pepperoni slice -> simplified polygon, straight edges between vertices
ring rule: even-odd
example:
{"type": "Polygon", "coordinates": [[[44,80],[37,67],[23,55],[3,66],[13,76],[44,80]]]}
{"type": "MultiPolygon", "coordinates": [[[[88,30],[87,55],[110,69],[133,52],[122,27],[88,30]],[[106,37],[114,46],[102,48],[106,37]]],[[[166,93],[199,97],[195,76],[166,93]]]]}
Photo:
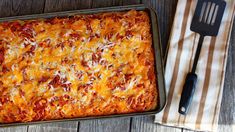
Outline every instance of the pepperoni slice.
{"type": "Polygon", "coordinates": [[[101,59],[101,52],[97,52],[99,53],[93,53],[92,56],[92,62],[96,63],[100,63],[99,62],[101,59]]]}
{"type": "Polygon", "coordinates": [[[128,39],[129,38],[133,37],[133,33],[129,30],[125,32],[125,37],[126,35],[128,39]]]}
{"type": "Polygon", "coordinates": [[[6,95],[4,95],[0,97],[0,101],[2,105],[9,102],[10,100],[10,98],[6,95]]]}
{"type": "Polygon", "coordinates": [[[145,102],[144,96],[142,93],[136,100],[135,104],[132,106],[132,108],[138,111],[144,111],[145,109],[145,104],[144,100],[145,102]]]}
{"type": "Polygon", "coordinates": [[[35,53],[36,46],[34,45],[30,47],[30,48],[26,53],[26,55],[34,55],[35,53]]]}
{"type": "Polygon", "coordinates": [[[81,61],[81,65],[84,67],[88,67],[89,69],[89,66],[87,62],[87,60],[86,62],[83,58],[81,61]]]}
{"type": "Polygon", "coordinates": [[[79,39],[81,35],[77,33],[73,33],[69,35],[71,36],[69,37],[75,38],[73,39],[79,40],[79,39]]]}
{"type": "Polygon", "coordinates": [[[71,88],[71,83],[66,83],[68,84],[61,84],[61,85],[64,89],[64,91],[70,91],[71,90],[70,86],[71,88]]]}
{"type": "Polygon", "coordinates": [[[121,40],[125,37],[122,35],[119,34],[119,32],[116,36],[117,39],[121,39],[121,40]]]}
{"type": "Polygon", "coordinates": [[[49,102],[51,106],[56,106],[56,101],[60,100],[59,99],[59,97],[57,96],[53,96],[50,100],[50,102],[49,102]]]}
{"type": "Polygon", "coordinates": [[[146,60],[145,63],[146,66],[150,66],[152,63],[150,61],[146,60]]]}
{"type": "Polygon", "coordinates": [[[69,103],[71,98],[69,95],[65,94],[65,95],[60,97],[59,100],[59,104],[60,106],[64,106],[64,105],[69,103]]]}
{"type": "Polygon", "coordinates": [[[0,47],[0,66],[4,61],[4,55],[5,51],[4,47],[0,47]]]}
{"type": "MultiPolygon", "coordinates": [[[[126,101],[130,108],[135,110],[138,111],[144,111],[146,108],[146,99],[142,93],[141,95],[136,98],[135,96],[134,98],[134,95],[129,96],[127,100],[126,101]]],[[[148,99],[147,98],[148,101],[147,102],[150,100],[148,99]]]]}
{"type": "Polygon", "coordinates": [[[63,50],[65,46],[65,42],[60,42],[62,43],[58,43],[56,46],[56,48],[61,47],[62,51],[63,50]]]}
{"type": "Polygon", "coordinates": [[[48,76],[42,76],[41,79],[39,79],[38,83],[43,83],[47,81],[50,77],[48,76]]]}
{"type": "Polygon", "coordinates": [[[1,26],[5,29],[9,28],[10,22],[3,22],[2,21],[1,26]]]}
{"type": "Polygon", "coordinates": [[[34,31],[31,23],[28,23],[24,25],[21,30],[20,35],[23,37],[29,38],[33,38],[34,36],[34,31]]]}
{"type": "Polygon", "coordinates": [[[52,24],[50,25],[56,24],[56,20],[55,19],[57,18],[49,18],[44,21],[44,22],[48,24],[52,24]]]}
{"type": "Polygon", "coordinates": [[[150,68],[148,72],[147,73],[149,80],[152,80],[150,81],[154,80],[155,76],[155,72],[153,68],[150,68]]]}
{"type": "Polygon", "coordinates": [[[21,110],[19,107],[19,116],[22,121],[24,121],[25,120],[27,116],[25,115],[27,115],[27,111],[25,110],[21,110]]]}
{"type": "Polygon", "coordinates": [[[2,87],[3,83],[4,82],[0,81],[0,87],[2,87]]]}
{"type": "Polygon", "coordinates": [[[33,109],[36,114],[34,117],[34,120],[41,120],[45,117],[46,111],[45,109],[47,105],[47,100],[42,98],[38,99],[38,100],[34,102],[34,108],[33,109]]]}
{"type": "Polygon", "coordinates": [[[91,25],[89,20],[87,20],[87,22],[86,27],[88,31],[93,32],[91,25]]]}
{"type": "Polygon", "coordinates": [[[61,76],[57,75],[52,79],[54,80],[50,81],[49,85],[50,87],[53,86],[55,88],[59,86],[60,84],[60,77],[61,76]]]}
{"type": "Polygon", "coordinates": [[[64,64],[68,64],[69,60],[68,57],[66,57],[60,61],[62,62],[60,63],[64,64]]]}
{"type": "Polygon", "coordinates": [[[25,94],[25,92],[21,89],[19,89],[19,94],[22,96],[26,95],[25,94]]]}
{"type": "Polygon", "coordinates": [[[82,72],[77,72],[76,75],[78,79],[82,79],[80,78],[84,75],[83,74],[82,72]]]}
{"type": "Polygon", "coordinates": [[[143,83],[139,84],[137,84],[136,87],[139,88],[144,88],[145,87],[143,83]]]}
{"type": "Polygon", "coordinates": [[[114,14],[111,16],[114,22],[118,22],[122,17],[116,14],[114,14]]]}
{"type": "Polygon", "coordinates": [[[139,23],[144,22],[147,20],[140,18],[142,17],[139,17],[135,18],[135,23],[139,23]]]}
{"type": "Polygon", "coordinates": [[[113,37],[114,33],[112,32],[108,33],[105,35],[105,38],[109,40],[113,37]]]}
{"type": "Polygon", "coordinates": [[[133,74],[125,74],[125,80],[128,81],[130,80],[133,74]]]}
{"type": "Polygon", "coordinates": [[[132,104],[133,100],[134,100],[134,96],[132,95],[128,97],[127,100],[127,104],[132,104]]]}
{"type": "Polygon", "coordinates": [[[12,25],[10,28],[12,32],[20,31],[22,28],[21,24],[20,23],[15,21],[15,22],[10,23],[10,25],[12,25]]]}
{"type": "Polygon", "coordinates": [[[45,39],[45,40],[39,43],[38,45],[41,47],[45,48],[50,46],[51,40],[49,39],[45,39]]]}
{"type": "Polygon", "coordinates": [[[37,110],[44,109],[45,108],[47,104],[47,100],[43,98],[38,99],[37,101],[35,101],[34,105],[34,109],[37,110]]]}
{"type": "Polygon", "coordinates": [[[49,88],[53,88],[51,87],[56,88],[61,87],[65,90],[63,91],[70,91],[71,83],[69,83],[67,82],[67,78],[60,78],[59,74],[58,76],[57,74],[53,79],[53,80],[49,82],[49,88]]]}

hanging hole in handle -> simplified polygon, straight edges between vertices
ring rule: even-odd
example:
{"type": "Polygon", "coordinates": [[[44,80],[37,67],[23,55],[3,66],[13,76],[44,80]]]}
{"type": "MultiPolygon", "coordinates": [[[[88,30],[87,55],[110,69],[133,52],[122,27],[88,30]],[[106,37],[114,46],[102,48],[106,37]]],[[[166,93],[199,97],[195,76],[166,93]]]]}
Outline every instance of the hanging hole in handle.
{"type": "Polygon", "coordinates": [[[181,107],[181,109],[179,109],[183,112],[187,112],[186,111],[185,107],[181,107]]]}

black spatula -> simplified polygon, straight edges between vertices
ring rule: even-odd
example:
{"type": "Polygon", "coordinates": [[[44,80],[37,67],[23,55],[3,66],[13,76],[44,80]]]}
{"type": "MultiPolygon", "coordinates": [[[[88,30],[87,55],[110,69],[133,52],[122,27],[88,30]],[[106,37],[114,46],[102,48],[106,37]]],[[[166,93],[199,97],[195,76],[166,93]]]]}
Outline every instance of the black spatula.
{"type": "Polygon", "coordinates": [[[200,36],[196,53],[194,60],[192,71],[189,73],[187,75],[183,89],[179,105],[179,110],[177,111],[181,114],[186,115],[188,111],[188,109],[191,103],[195,89],[197,80],[197,76],[195,72],[200,53],[202,46],[203,41],[205,36],[217,36],[226,5],[226,2],[221,0],[198,0],[198,2],[195,11],[192,21],[190,29],[195,32],[200,34],[200,36]]]}

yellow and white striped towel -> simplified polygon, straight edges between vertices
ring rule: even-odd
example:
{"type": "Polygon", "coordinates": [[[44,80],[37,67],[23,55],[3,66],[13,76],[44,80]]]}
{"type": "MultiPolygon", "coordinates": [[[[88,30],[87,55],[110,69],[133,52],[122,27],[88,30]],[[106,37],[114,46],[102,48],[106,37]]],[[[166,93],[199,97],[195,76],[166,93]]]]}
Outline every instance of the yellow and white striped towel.
{"type": "Polygon", "coordinates": [[[166,125],[186,128],[196,130],[212,131],[216,131],[218,124],[218,120],[222,96],[226,63],[228,52],[230,33],[231,35],[231,27],[233,22],[235,10],[235,0],[226,0],[227,4],[221,25],[218,36],[216,37],[205,37],[200,56],[196,72],[198,76],[198,80],[197,85],[191,106],[186,116],[180,115],[178,112],[179,103],[184,82],[187,74],[191,69],[197,45],[199,39],[199,35],[191,31],[190,32],[190,28],[192,17],[198,0],[178,0],[178,3],[172,30],[169,42],[169,46],[167,58],[165,71],[166,91],[168,96],[167,104],[165,108],[160,113],[155,116],[155,122],[166,125]]]}

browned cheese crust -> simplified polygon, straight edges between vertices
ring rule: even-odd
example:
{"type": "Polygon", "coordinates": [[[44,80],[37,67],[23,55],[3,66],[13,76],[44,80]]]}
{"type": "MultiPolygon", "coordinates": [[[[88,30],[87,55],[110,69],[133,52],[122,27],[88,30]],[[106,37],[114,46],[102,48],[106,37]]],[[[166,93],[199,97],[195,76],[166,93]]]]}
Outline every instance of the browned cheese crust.
{"type": "Polygon", "coordinates": [[[43,120],[62,119],[69,118],[93,116],[118,114],[149,111],[157,108],[158,96],[156,85],[156,79],[154,71],[154,59],[149,17],[146,12],[133,10],[126,12],[118,12],[89,15],[79,15],[70,17],[30,20],[22,20],[0,23],[0,123],[27,122],[43,120]]]}

